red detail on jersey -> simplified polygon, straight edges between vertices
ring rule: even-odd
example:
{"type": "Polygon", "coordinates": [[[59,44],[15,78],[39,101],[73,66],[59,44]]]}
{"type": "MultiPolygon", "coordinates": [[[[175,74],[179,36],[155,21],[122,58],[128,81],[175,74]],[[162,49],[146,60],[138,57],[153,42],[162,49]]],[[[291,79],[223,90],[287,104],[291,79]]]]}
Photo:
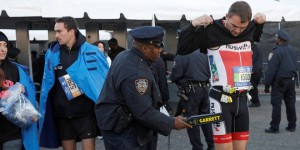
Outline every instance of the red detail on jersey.
{"type": "Polygon", "coordinates": [[[232,142],[232,136],[230,132],[229,134],[221,135],[213,135],[214,143],[228,143],[232,142]]]}
{"type": "Polygon", "coordinates": [[[249,134],[249,132],[235,132],[233,133],[232,134],[232,139],[235,140],[248,140],[249,134]]]}
{"type": "Polygon", "coordinates": [[[214,127],[216,131],[220,131],[218,127],[214,127]]]}
{"type": "MultiPolygon", "coordinates": [[[[250,51],[240,52],[224,51],[220,50],[219,52],[225,67],[226,72],[227,76],[227,81],[228,85],[234,86],[234,74],[233,67],[238,66],[252,66],[252,52],[250,51]],[[241,59],[240,57],[241,55],[241,59]]],[[[220,78],[222,78],[221,76],[220,78]]]]}

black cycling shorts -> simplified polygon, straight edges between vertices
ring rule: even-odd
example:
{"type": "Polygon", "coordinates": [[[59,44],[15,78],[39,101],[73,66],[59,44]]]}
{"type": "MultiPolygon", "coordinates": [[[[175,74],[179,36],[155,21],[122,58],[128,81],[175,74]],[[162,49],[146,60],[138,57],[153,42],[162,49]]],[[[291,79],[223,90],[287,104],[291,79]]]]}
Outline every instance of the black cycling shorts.
{"type": "Polygon", "coordinates": [[[232,98],[232,103],[225,103],[211,96],[209,97],[210,101],[210,109],[211,113],[222,113],[223,117],[223,121],[222,122],[214,123],[212,124],[214,137],[214,142],[217,143],[228,143],[233,141],[234,140],[248,140],[249,132],[249,112],[247,102],[247,98],[246,94],[242,94],[244,95],[233,95],[232,98]]]}

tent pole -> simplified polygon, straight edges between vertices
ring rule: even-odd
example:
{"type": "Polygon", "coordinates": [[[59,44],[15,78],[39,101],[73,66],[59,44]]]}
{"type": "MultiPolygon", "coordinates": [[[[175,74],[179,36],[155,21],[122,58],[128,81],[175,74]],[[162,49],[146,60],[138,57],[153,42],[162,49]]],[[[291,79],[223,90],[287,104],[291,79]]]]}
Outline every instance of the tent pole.
{"type": "Polygon", "coordinates": [[[155,25],[155,14],[153,14],[152,23],[153,28],[155,25]]]}

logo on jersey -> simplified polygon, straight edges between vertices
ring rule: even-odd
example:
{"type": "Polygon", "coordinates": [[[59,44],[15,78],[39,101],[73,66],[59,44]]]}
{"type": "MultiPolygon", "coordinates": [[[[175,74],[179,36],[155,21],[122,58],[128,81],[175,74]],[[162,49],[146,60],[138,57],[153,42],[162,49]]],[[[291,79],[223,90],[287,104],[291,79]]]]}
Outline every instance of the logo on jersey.
{"type": "Polygon", "coordinates": [[[142,95],[146,93],[148,88],[148,80],[146,79],[137,79],[139,80],[135,80],[135,85],[138,92],[142,95]]]}
{"type": "MultiPolygon", "coordinates": [[[[215,131],[220,131],[219,127],[220,129],[220,122],[215,122],[217,123],[213,123],[212,125],[215,131]]],[[[215,103],[210,103],[211,110],[211,114],[215,114],[216,113],[215,110],[215,103]]]]}
{"type": "Polygon", "coordinates": [[[236,50],[240,51],[244,50],[248,50],[251,49],[251,44],[247,43],[249,42],[243,42],[245,43],[237,44],[228,44],[226,45],[226,49],[236,50]]]}
{"type": "Polygon", "coordinates": [[[216,64],[214,60],[214,56],[212,55],[207,56],[209,57],[209,61],[212,75],[212,81],[214,82],[219,81],[219,76],[216,64]]]}

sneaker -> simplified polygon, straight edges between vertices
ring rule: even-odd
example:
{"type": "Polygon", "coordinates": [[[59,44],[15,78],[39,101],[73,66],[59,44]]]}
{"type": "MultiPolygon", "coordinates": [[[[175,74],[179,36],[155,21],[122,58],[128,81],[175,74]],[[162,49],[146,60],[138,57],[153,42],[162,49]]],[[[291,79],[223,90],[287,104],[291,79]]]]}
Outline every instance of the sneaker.
{"type": "Polygon", "coordinates": [[[249,107],[260,107],[260,103],[253,103],[248,106],[249,107]]]}
{"type": "Polygon", "coordinates": [[[295,132],[295,128],[290,127],[286,127],[285,129],[286,131],[295,132]]]}
{"type": "Polygon", "coordinates": [[[267,128],[269,129],[265,129],[265,133],[279,133],[279,130],[275,130],[271,128],[267,128]]]}

